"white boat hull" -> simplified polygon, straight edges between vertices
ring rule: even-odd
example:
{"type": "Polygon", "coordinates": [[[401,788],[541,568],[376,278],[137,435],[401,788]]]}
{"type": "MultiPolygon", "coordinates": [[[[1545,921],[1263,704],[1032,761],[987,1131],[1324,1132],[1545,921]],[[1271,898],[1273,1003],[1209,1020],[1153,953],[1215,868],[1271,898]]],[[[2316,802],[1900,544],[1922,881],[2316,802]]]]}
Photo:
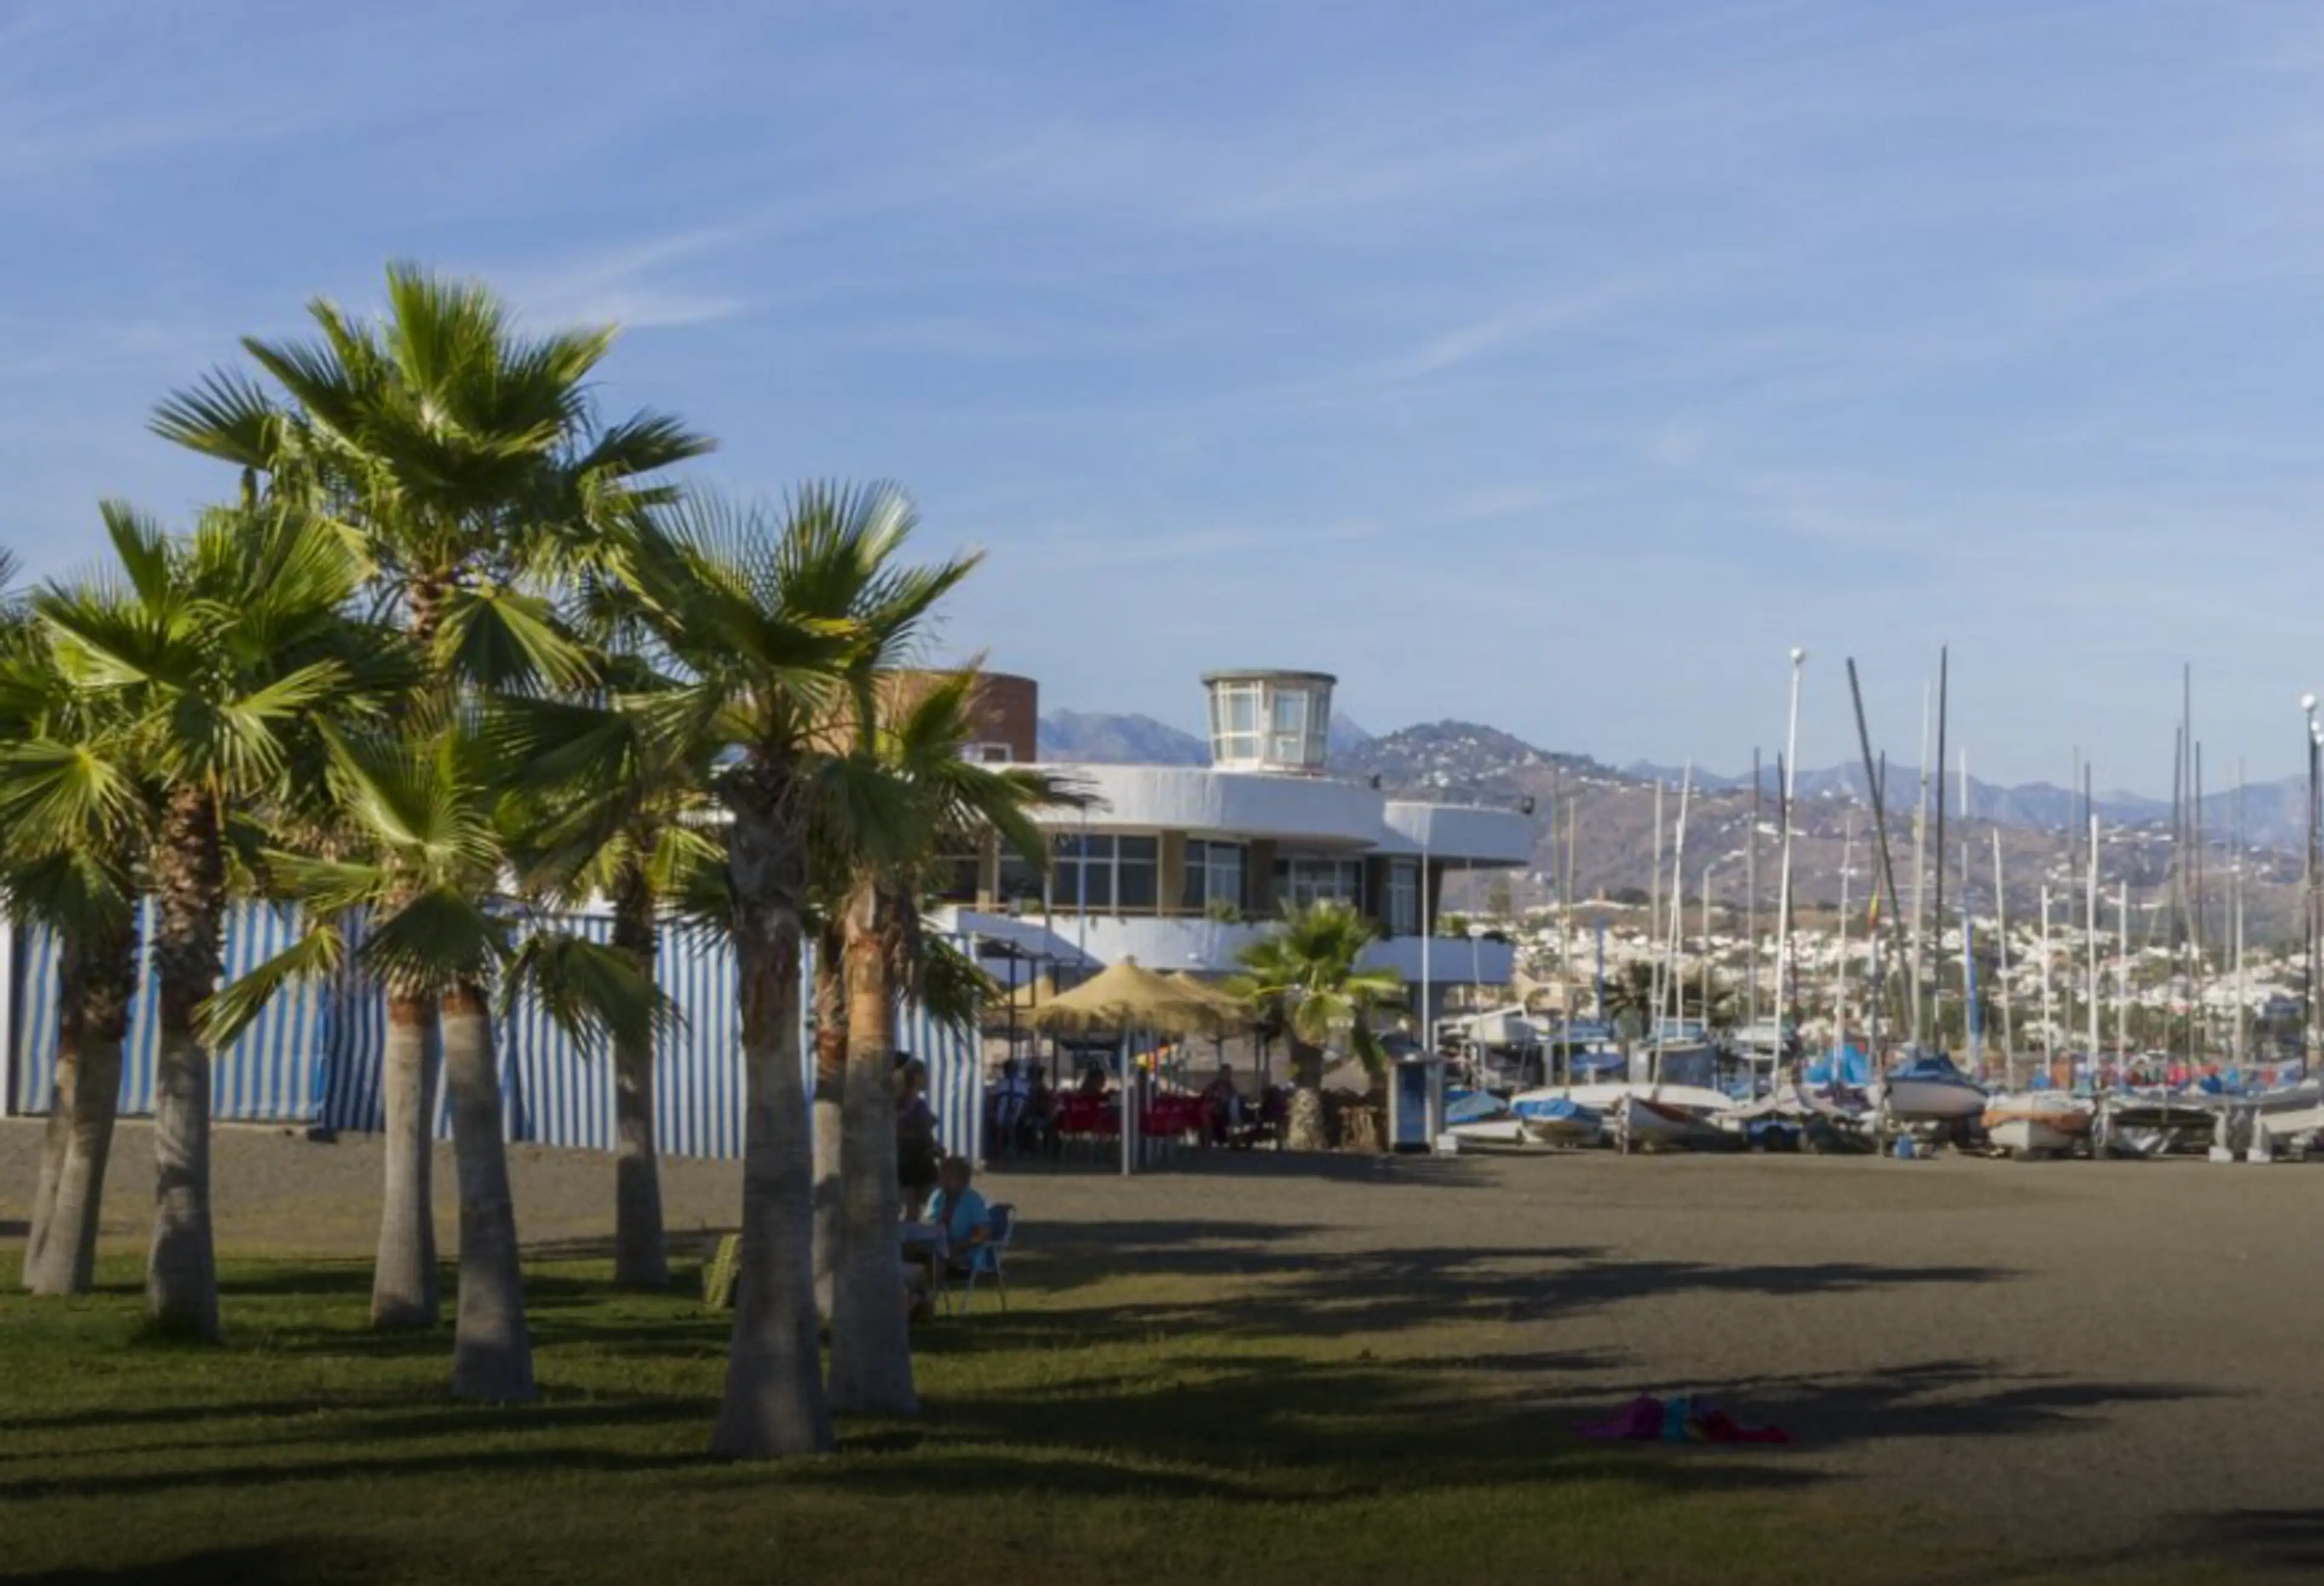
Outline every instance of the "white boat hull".
{"type": "Polygon", "coordinates": [[[1987,1127],[1987,1139],[1995,1148],[2019,1156],[2048,1156],[2062,1154],[2073,1148],[2077,1141],[2087,1138],[2087,1132],[2070,1133],[2052,1121],[2030,1116],[2016,1116],[1987,1127]]]}
{"type": "Polygon", "coordinates": [[[1448,1125],[1444,1132],[1464,1141],[1487,1144],[1523,1144],[1530,1138],[1522,1121],[1511,1117],[1496,1117],[1470,1122],[1448,1125]]]}
{"type": "Polygon", "coordinates": [[[1710,1115],[1666,1102],[1635,1094],[1623,1097],[1609,1113],[1609,1126],[1624,1149],[1726,1144],[1726,1136],[1710,1115]]]}
{"type": "Polygon", "coordinates": [[[1981,1117],[1989,1101],[1983,1091],[1966,1082],[1904,1078],[1884,1082],[1881,1104],[1890,1120],[1904,1122],[1950,1122],[1981,1117]]]}
{"type": "Polygon", "coordinates": [[[1670,1084],[1657,1086],[1647,1082],[1608,1082],[1564,1086],[1543,1087],[1512,1098],[1513,1108],[1530,1101],[1566,1100],[1605,1114],[1630,1096],[1642,1097],[1706,1116],[1730,1111],[1738,1103],[1724,1093],[1706,1087],[1670,1084]]]}

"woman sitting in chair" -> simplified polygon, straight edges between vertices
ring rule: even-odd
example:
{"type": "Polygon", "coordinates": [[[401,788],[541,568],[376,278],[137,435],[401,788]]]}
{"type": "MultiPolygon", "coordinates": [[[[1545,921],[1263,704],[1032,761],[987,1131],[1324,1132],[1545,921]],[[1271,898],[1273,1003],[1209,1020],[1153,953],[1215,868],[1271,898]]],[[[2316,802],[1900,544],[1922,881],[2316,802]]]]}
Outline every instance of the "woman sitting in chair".
{"type": "Polygon", "coordinates": [[[983,1197],[972,1187],[973,1167],[966,1158],[955,1156],[945,1158],[939,1169],[939,1187],[927,1205],[927,1221],[945,1229],[948,1268],[954,1277],[966,1275],[974,1260],[974,1248],[991,1239],[991,1218],[983,1197]]]}

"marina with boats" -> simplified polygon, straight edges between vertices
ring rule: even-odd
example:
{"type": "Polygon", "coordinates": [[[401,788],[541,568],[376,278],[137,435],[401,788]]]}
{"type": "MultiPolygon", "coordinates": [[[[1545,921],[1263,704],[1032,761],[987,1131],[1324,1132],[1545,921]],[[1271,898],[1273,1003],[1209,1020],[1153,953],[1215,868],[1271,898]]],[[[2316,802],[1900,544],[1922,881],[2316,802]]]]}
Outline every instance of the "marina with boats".
{"type": "MultiPolygon", "coordinates": [[[[1885,756],[1875,752],[1853,659],[1847,669],[1869,820],[1847,819],[1837,907],[1813,964],[1799,951],[1793,856],[1800,682],[1806,653],[1794,650],[1786,740],[1771,785],[1754,768],[1741,987],[1714,988],[1710,867],[1701,870],[1700,934],[1688,930],[1686,853],[1695,773],[1679,773],[1672,818],[1657,778],[1646,925],[1609,984],[1605,920],[1578,931],[1571,868],[1553,876],[1541,998],[1437,1020],[1431,1042],[1452,1065],[1445,1144],[1452,1148],[1882,1152],[1908,1157],[1944,1148],[2022,1160],[2200,1156],[2223,1163],[2304,1157],[2324,1130],[2324,1091],[2312,1076],[2318,920],[2317,699],[2302,697],[2310,757],[2304,948],[2292,999],[2255,997],[2247,945],[2241,798],[2225,838],[2204,831],[2202,749],[2193,732],[2191,671],[2183,677],[2166,871],[2140,906],[2150,940],[2134,948],[2130,880],[2100,878],[2106,839],[2088,764],[2076,754],[2082,807],[2070,828],[2079,899],[2040,890],[2039,935],[2013,965],[2002,838],[1992,833],[1990,916],[1979,920],[1968,905],[1977,856],[1966,840],[1947,864],[1948,777],[1920,774],[1909,817],[1891,807],[1885,756]],[[2178,1005],[2164,1004],[2162,1046],[2133,1044],[2133,964],[2159,957],[2175,979],[2178,1005]],[[1773,850],[1775,918],[1763,922],[1757,867],[1763,845],[1773,850]],[[2031,970],[2034,1003],[2021,1016],[2014,1002],[2031,970]],[[1773,825],[1759,816],[1763,788],[1773,791],[1773,825]],[[1950,871],[1958,912],[1946,913],[1950,871]]],[[[1922,763],[1946,764],[1950,658],[1941,651],[1922,730],[1922,763]]],[[[1970,790],[1964,756],[1958,780],[1962,808],[1970,790]]]]}

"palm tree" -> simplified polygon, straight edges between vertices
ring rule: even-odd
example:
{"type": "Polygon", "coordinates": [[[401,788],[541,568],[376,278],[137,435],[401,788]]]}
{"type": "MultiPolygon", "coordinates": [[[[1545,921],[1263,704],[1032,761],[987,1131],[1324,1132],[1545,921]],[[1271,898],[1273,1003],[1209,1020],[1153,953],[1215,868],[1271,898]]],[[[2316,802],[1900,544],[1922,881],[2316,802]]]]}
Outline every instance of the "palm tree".
{"type": "Polygon", "coordinates": [[[218,1330],[208,1180],[210,1057],[196,1019],[219,980],[231,827],[252,808],[282,808],[309,724],[327,714],[360,709],[393,646],[355,641],[342,611],[359,583],[362,568],[340,532],[313,516],[278,510],[222,510],[206,516],[193,537],[175,542],[121,503],[106,503],[102,513],[124,578],[42,593],[34,603],[75,682],[124,711],[154,787],[159,818],[146,871],[154,904],[153,959],[160,1022],[155,1102],[156,1209],[147,1280],[148,1314],[164,1329],[215,1340],[218,1330]]]}
{"type": "Polygon", "coordinates": [[[991,767],[964,758],[974,733],[971,706],[979,675],[969,669],[939,678],[911,697],[891,683],[862,690],[858,751],[832,767],[841,788],[834,871],[847,877],[841,923],[847,1036],[842,1120],[840,1240],[834,1289],[830,1396],[842,1414],[908,1415],[918,1412],[906,1315],[899,1302],[894,1231],[900,1211],[893,1106],[894,1021],[899,995],[918,982],[924,955],[918,899],[936,862],[952,844],[995,832],[1015,851],[1037,864],[1046,857],[1043,835],[1028,811],[1061,797],[1049,779],[1028,771],[991,767]]]}
{"type": "Polygon", "coordinates": [[[420,713],[404,734],[327,735],[330,779],[346,840],[342,856],[320,857],[274,851],[265,856],[272,875],[312,922],[302,940],[222,991],[212,1003],[224,1030],[245,1022],[287,978],[336,971],[348,960],[350,916],[362,916],[354,960],[385,985],[392,1008],[426,1006],[438,1011],[459,1184],[459,1274],[452,1383],[456,1397],[504,1402],[530,1399],[534,1388],[493,1034],[492,991],[530,988],[562,1028],[585,1041],[601,1028],[649,1034],[660,1004],[628,959],[615,950],[538,928],[521,934],[521,908],[500,889],[511,853],[500,820],[503,777],[487,737],[474,731],[462,713],[420,713]]]}
{"type": "Polygon", "coordinates": [[[799,978],[811,845],[825,765],[867,657],[899,653],[973,565],[966,558],[912,568],[898,563],[912,520],[908,502],[893,490],[807,486],[796,495],[780,522],[696,503],[669,513],[641,541],[634,570],[659,641],[688,679],[656,707],[669,732],[703,744],[719,768],[713,786],[725,814],[725,883],[736,961],[747,1102],[742,1255],[730,1365],[712,1448],[726,1457],[760,1458],[825,1451],[833,1440],[822,1376],[814,1289],[812,1159],[800,1056],[799,978]]]}
{"type": "Polygon", "coordinates": [[[1603,997],[1605,1014],[1634,1039],[1649,1035],[1662,1016],[1655,1001],[1664,993],[1658,966],[1645,960],[1633,960],[1605,976],[1603,997]]]}
{"type": "MultiPolygon", "coordinates": [[[[375,323],[352,318],[325,300],[309,305],[319,334],[313,341],[242,344],[280,394],[243,371],[217,370],[158,408],[152,427],[164,438],[243,468],[247,493],[262,473],[273,494],[325,509],[360,535],[383,604],[401,613],[435,690],[447,703],[478,687],[593,687],[586,650],[565,632],[543,587],[563,578],[598,582],[621,573],[626,538],[613,531],[627,515],[666,493],[650,475],[709,450],[709,441],[652,412],[602,426],[591,404],[588,381],[614,338],[610,327],[521,337],[504,305],[481,284],[443,281],[410,264],[387,269],[388,313],[375,323]]],[[[433,1111],[438,999],[391,997],[384,1066],[385,1193],[373,1310],[376,1324],[430,1324],[437,1314],[428,1123],[433,1111]]]]}
{"type": "Polygon", "coordinates": [[[1359,959],[1378,933],[1351,905],[1327,899],[1304,908],[1287,908],[1280,926],[1240,952],[1241,973],[1229,982],[1229,989],[1285,1030],[1290,1042],[1294,1088],[1286,1141],[1294,1149],[1313,1150],[1327,1148],[1321,1087],[1326,1047],[1339,1040],[1377,1076],[1385,1059],[1370,1024],[1375,1010],[1403,1000],[1402,980],[1391,970],[1360,968],[1359,959]]]}
{"type": "MultiPolygon", "coordinates": [[[[493,705],[493,734],[530,798],[520,807],[524,827],[520,873],[524,890],[570,907],[596,896],[611,902],[613,945],[643,982],[653,983],[661,921],[700,890],[700,878],[719,858],[720,844],[708,825],[712,771],[699,741],[674,740],[655,731],[652,701],[675,685],[632,655],[604,657],[600,669],[614,686],[595,701],[503,697],[493,705]]],[[[654,1049],[650,1030],[624,1029],[613,1040],[616,1140],[614,1279],[619,1286],[666,1287],[669,1277],[655,1130],[654,1049]]]]}
{"type": "Polygon", "coordinates": [[[93,1275],[99,1212],[119,1088],[122,1048],[138,970],[137,876],[152,826],[152,807],[134,760],[137,738],[115,703],[81,689],[62,669],[47,631],[12,621],[0,627],[0,890],[19,923],[46,927],[59,943],[58,1037],[51,1108],[36,1182],[23,1270],[24,1286],[39,1296],[86,1293],[93,1275]]]}
{"type": "Polygon", "coordinates": [[[287,406],[246,373],[219,370],[160,405],[152,427],[166,438],[270,477],[276,493],[319,496],[362,535],[382,591],[400,607],[442,677],[568,676],[578,663],[530,583],[617,567],[621,539],[607,530],[627,512],[667,494],[649,476],[711,450],[711,443],[668,416],[647,412],[602,426],[591,404],[589,380],[616,337],[612,327],[522,337],[504,304],[483,284],[448,281],[401,263],[386,270],[388,313],[375,323],[352,318],[324,299],[309,305],[320,337],[306,343],[244,339],[244,348],[290,399],[287,406]]]}

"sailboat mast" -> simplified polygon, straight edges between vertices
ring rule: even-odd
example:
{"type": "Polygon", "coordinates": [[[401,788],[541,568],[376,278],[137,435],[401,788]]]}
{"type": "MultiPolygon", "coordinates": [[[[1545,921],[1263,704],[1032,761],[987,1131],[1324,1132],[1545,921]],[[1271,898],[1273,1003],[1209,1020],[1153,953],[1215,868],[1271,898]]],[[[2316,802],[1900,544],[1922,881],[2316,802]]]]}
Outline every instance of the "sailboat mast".
{"type": "Polygon", "coordinates": [[[1918,770],[1919,788],[1914,830],[1914,864],[1913,914],[1910,945],[1909,987],[1913,1000],[1912,1040],[1916,1048],[1924,1045],[1927,1034],[1924,960],[1926,951],[1925,894],[1926,868],[1925,847],[1929,809],[1931,700],[1931,686],[1924,681],[1918,770]]]}
{"type": "MultiPolygon", "coordinates": [[[[1650,910],[1646,940],[1649,964],[1648,979],[1650,994],[1647,1019],[1658,1021],[1662,1004],[1662,962],[1660,949],[1662,936],[1661,887],[1664,825],[1664,783],[1659,774],[1655,779],[1652,847],[1650,868],[1650,910]]],[[[1655,1029],[1650,1025],[1640,1031],[1641,1037],[1651,1043],[1657,1039],[1655,1029]]]]}
{"type": "Polygon", "coordinates": [[[2185,940],[2186,914],[2184,901],[2188,860],[2185,825],[2186,745],[2184,722],[2174,731],[2174,749],[2169,886],[2164,900],[2168,926],[2166,933],[2166,974],[2162,1049],[2167,1056],[2177,1046],[2170,1000],[2170,985],[2185,971],[2181,951],[2185,940]]]}
{"type": "Polygon", "coordinates": [[[1711,882],[1714,866],[1707,863],[1702,869],[1701,926],[1699,1015],[1706,1035],[1710,1029],[1712,977],[1711,882]]]}
{"type": "Polygon", "coordinates": [[[2041,965],[2042,1037],[2041,1042],[2045,1076],[2054,1082],[2054,1054],[2055,1039],[2051,925],[2052,894],[2045,881],[2040,891],[2041,914],[2040,942],[2041,965]]]}
{"type": "Polygon", "coordinates": [[[2200,1067],[2210,1045],[2208,1025],[2208,985],[2209,972],[2205,936],[2206,927],[2205,863],[2206,831],[2203,811],[2204,786],[2201,743],[2193,743],[2193,795],[2191,816],[2194,840],[2193,915],[2192,936],[2195,982],[2192,1011],[2193,1065],[2200,1067]]]}
{"type": "Polygon", "coordinates": [[[1569,799],[1564,806],[1567,825],[1567,840],[1562,887],[1561,976],[1568,1080],[1571,1083],[1572,1048],[1573,998],[1572,959],[1576,948],[1572,915],[1578,816],[1576,800],[1569,799]]]}
{"type": "Polygon", "coordinates": [[[1844,820],[1838,931],[1838,949],[1834,974],[1834,1037],[1831,1051],[1835,1063],[1847,1047],[1848,923],[1849,919],[1854,818],[1852,810],[1844,820]]]}
{"type": "Polygon", "coordinates": [[[2232,1050],[2235,1066],[2240,1074],[2246,1063],[2246,1023],[2247,998],[2245,962],[2245,905],[2246,807],[2244,763],[2239,758],[2236,762],[2236,783],[2231,812],[2232,968],[2233,1002],[2232,1050]]]}
{"type": "MultiPolygon", "coordinates": [[[[1904,923],[1886,822],[1886,760],[1883,752],[1876,769],[1862,701],[1859,681],[1852,656],[1847,662],[1853,712],[1869,788],[1879,862],[1877,899],[1885,896],[1891,932],[1901,934],[1904,923]]],[[[1877,1018],[1881,988],[1876,973],[1872,995],[1876,1021],[1877,1018]]],[[[1879,964],[1877,931],[1873,944],[1876,970],[1879,964]]],[[[1877,1037],[1874,1049],[1867,1057],[1878,1059],[1877,1037]]]]}
{"type": "Polygon", "coordinates": [[[1965,747],[1958,752],[1960,800],[1960,890],[1964,936],[1963,1038],[1970,1049],[1973,1070],[1981,1074],[1983,1024],[1974,982],[1973,963],[1969,956],[1971,880],[1971,844],[1967,832],[1971,816],[1968,764],[1965,747]]]}
{"type": "Polygon", "coordinates": [[[2086,910],[2087,977],[2085,987],[2088,1030],[2088,1059],[2095,1072],[2098,1066],[2100,1038],[2099,1025],[2098,850],[2099,835],[2098,818],[2094,812],[2089,816],[2088,835],[2086,910]]]}
{"type": "Polygon", "coordinates": [[[2015,1084],[2015,1051],[2012,1015],[2008,933],[2000,831],[1997,823],[1991,833],[1995,876],[1996,932],[1998,946],[1997,971],[1999,977],[2000,1037],[2006,1082],[2014,1089],[2015,1084]]]}
{"type": "Polygon", "coordinates": [[[1962,928],[1963,1001],[1964,1041],[1970,1061],[1970,1071],[1981,1077],[1983,1070],[1980,1022],[1978,1015],[1973,944],[1973,923],[1968,879],[1969,844],[1965,838],[1961,844],[1963,880],[1960,900],[1962,928]]]}
{"type": "MultiPolygon", "coordinates": [[[[1683,874],[1692,780],[1691,759],[1683,768],[1671,875],[1671,908],[1667,964],[1664,986],[1676,1014],[1683,1015],[1683,984],[1679,954],[1683,934],[1683,874]]],[[[1660,1084],[1666,1033],[1672,1019],[1664,1016],[1661,1002],[1657,1002],[1655,1043],[1654,1083],[1660,1084]]]]}
{"type": "Polygon", "coordinates": [[[1782,1060],[1783,1046],[1788,1038],[1788,1022],[1794,1015],[1794,987],[1788,973],[1792,910],[1793,844],[1799,708],[1802,675],[1807,651],[1795,645],[1790,652],[1791,669],[1785,754],[1779,767],[1781,829],[1776,964],[1777,1054],[1770,1067],[1769,1086],[1772,1094],[1782,1060]]]}
{"type": "MultiPolygon", "coordinates": [[[[1932,918],[1941,940],[1944,918],[1944,873],[1943,858],[1946,808],[1946,797],[1943,778],[1948,724],[1949,651],[1941,646],[1937,698],[1934,817],[1932,842],[1935,862],[1932,880],[1932,918]]],[[[1932,955],[1932,962],[1939,966],[1936,982],[1932,984],[1932,1019],[1939,1044],[1942,1045],[1941,995],[1941,949],[1932,955]]]]}
{"type": "Polygon", "coordinates": [[[1746,1028],[1756,1034],[1759,1015],[1758,978],[1760,939],[1757,882],[1757,866],[1762,821],[1762,776],[1761,752],[1756,745],[1753,751],[1751,816],[1746,851],[1746,899],[1748,952],[1746,964],[1746,1028]]]}

